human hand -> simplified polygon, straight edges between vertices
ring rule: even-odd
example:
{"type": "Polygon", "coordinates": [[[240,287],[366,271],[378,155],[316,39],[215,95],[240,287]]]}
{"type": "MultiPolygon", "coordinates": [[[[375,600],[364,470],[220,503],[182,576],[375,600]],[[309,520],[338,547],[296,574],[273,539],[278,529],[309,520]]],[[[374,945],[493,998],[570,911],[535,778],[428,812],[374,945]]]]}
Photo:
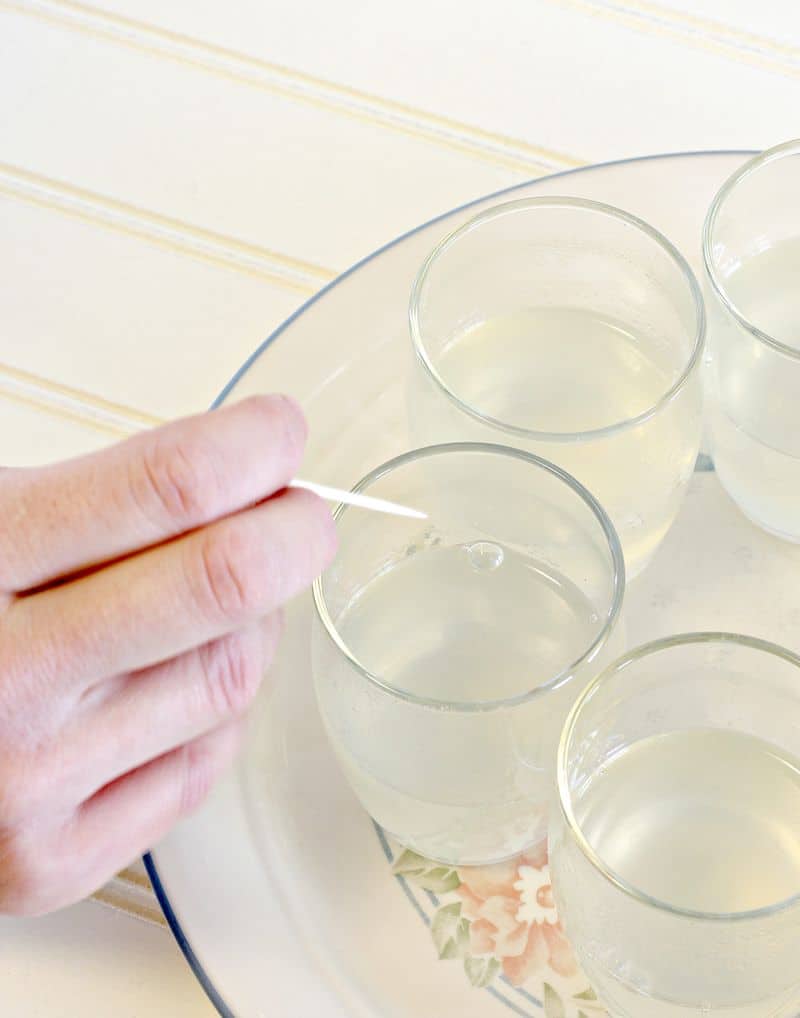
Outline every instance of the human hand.
{"type": "Polygon", "coordinates": [[[270,395],[167,425],[93,455],[41,468],[0,470],[0,912],[38,915],[86,896],[161,837],[177,819],[197,807],[236,749],[244,714],[273,655],[281,626],[280,605],[310,583],[332,558],[337,538],[328,507],[304,490],[283,490],[299,466],[307,434],[302,414],[289,399],[270,395]]]}

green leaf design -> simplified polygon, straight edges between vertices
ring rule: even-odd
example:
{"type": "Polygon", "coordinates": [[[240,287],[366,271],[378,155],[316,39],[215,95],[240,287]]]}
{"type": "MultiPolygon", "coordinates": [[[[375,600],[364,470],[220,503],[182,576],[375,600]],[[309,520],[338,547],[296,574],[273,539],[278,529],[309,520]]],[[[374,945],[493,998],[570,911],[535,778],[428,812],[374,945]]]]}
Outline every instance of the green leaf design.
{"type": "Polygon", "coordinates": [[[475,957],[467,955],[464,960],[464,968],[467,976],[472,986],[478,988],[484,988],[492,982],[500,970],[500,963],[497,958],[487,956],[475,957]]]}
{"type": "Polygon", "coordinates": [[[469,923],[467,919],[461,916],[461,902],[454,902],[438,909],[434,916],[431,927],[432,936],[439,958],[445,960],[462,958],[466,955],[469,943],[469,923]]]}
{"type": "Polygon", "coordinates": [[[405,849],[393,864],[392,869],[395,874],[400,874],[405,875],[421,871],[428,865],[428,860],[409,849],[405,849]]]}
{"type": "Polygon", "coordinates": [[[440,894],[455,890],[460,885],[461,881],[456,871],[446,867],[438,867],[416,878],[417,883],[424,888],[440,894]]]}
{"type": "Polygon", "coordinates": [[[574,995],[574,999],[578,1000],[595,1001],[597,1000],[597,996],[593,989],[590,987],[584,991],[580,993],[574,995]]]}
{"type": "Polygon", "coordinates": [[[544,983],[544,1011],[546,1018],[565,1018],[565,1009],[563,1001],[557,991],[549,983],[544,983]]]}
{"type": "Polygon", "coordinates": [[[469,932],[470,924],[468,920],[462,917],[457,927],[452,949],[442,957],[451,958],[463,958],[467,953],[469,945],[469,932]]]}
{"type": "Polygon", "coordinates": [[[394,863],[392,869],[395,874],[406,878],[421,887],[439,894],[454,890],[460,885],[461,881],[455,869],[429,860],[414,852],[407,849],[398,858],[394,863]]]}
{"type": "Polygon", "coordinates": [[[578,1018],[588,1018],[588,1016],[583,1011],[579,1010],[578,1013],[578,1018]]]}

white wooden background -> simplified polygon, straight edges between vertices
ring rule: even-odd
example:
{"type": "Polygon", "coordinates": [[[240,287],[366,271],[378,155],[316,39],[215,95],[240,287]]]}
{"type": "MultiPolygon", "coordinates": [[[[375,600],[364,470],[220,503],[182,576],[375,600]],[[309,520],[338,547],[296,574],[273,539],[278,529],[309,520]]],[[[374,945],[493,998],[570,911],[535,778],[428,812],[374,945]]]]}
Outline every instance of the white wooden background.
{"type": "MultiPolygon", "coordinates": [[[[764,147],[800,134],[800,3],[796,0],[500,0],[335,0],[99,0],[98,7],[66,0],[0,0],[0,464],[33,464],[91,449],[161,419],[206,407],[254,346],[307,297],[368,251],[448,207],[527,178],[592,162],[672,150],[764,147]]],[[[0,1014],[27,1016],[210,1016],[211,1010],[165,930],[88,902],[42,921],[0,921],[0,1014]]]]}

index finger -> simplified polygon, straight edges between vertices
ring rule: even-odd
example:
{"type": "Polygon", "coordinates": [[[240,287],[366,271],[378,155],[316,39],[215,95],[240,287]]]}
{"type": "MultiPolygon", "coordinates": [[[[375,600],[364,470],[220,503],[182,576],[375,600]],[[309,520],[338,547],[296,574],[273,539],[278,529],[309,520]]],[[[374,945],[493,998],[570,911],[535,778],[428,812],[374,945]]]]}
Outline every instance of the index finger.
{"type": "Polygon", "coordinates": [[[300,408],[286,396],[254,396],[230,407],[187,418],[138,435],[98,453],[41,468],[4,471],[0,477],[0,591],[21,592],[172,538],[265,499],[290,483],[301,461],[307,429],[300,408]]]}

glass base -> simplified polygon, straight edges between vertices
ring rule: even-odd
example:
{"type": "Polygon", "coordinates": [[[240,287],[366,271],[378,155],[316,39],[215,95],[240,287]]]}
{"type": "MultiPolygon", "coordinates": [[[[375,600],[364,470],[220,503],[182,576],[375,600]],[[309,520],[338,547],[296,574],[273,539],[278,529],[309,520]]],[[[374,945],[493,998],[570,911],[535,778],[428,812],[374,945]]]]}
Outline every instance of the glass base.
{"type": "Polygon", "coordinates": [[[782,531],[764,522],[746,510],[733,496],[726,488],[726,491],[732,499],[741,513],[754,525],[765,532],[781,540],[794,544],[800,544],[800,533],[795,534],[782,531]]]}

